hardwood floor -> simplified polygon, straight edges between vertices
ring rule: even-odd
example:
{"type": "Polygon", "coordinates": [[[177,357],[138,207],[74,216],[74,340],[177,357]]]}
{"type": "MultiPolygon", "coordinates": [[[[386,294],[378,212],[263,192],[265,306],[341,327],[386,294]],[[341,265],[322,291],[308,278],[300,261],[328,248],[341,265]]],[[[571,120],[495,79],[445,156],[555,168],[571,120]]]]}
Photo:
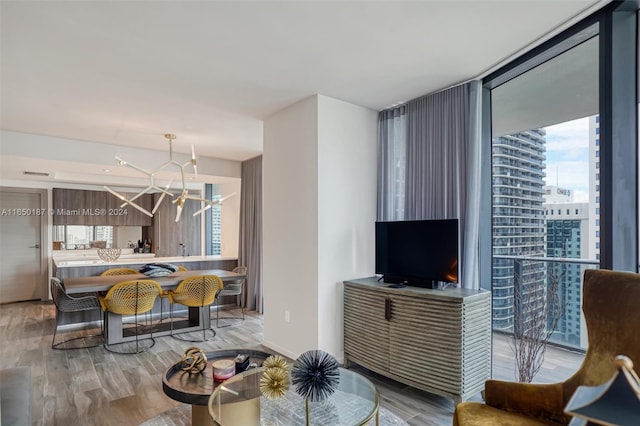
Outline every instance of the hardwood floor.
{"type": "MultiPolygon", "coordinates": [[[[234,321],[232,326],[217,329],[217,336],[210,342],[192,344],[167,337],[156,338],[156,345],[148,352],[136,355],[119,355],[108,352],[101,347],[68,351],[52,350],[50,346],[55,320],[55,308],[51,303],[23,302],[0,306],[0,367],[29,366],[32,372],[33,386],[33,425],[136,425],[180,403],[168,398],[162,391],[162,374],[168,366],[179,360],[186,348],[195,345],[207,351],[234,348],[266,349],[261,344],[263,336],[263,316],[248,311],[245,321],[234,321]]],[[[353,369],[369,377],[379,389],[381,404],[413,425],[450,425],[454,406],[451,400],[414,389],[385,378],[355,365],[353,369]]],[[[562,380],[572,374],[582,361],[583,355],[549,347],[543,368],[536,378],[536,382],[552,382],[562,380]]],[[[511,353],[505,337],[494,336],[493,376],[497,378],[513,380],[513,371],[511,353]]],[[[57,338],[69,337],[66,331],[57,338]]],[[[481,400],[478,394],[473,400],[481,400]]],[[[89,334],[97,330],[87,330],[89,334]]]]}
{"type": "MultiPolygon", "coordinates": [[[[353,369],[364,374],[372,380],[379,390],[381,405],[387,408],[404,419],[412,426],[440,426],[452,424],[452,415],[455,407],[452,400],[407,386],[356,366],[353,369]]],[[[577,370],[585,355],[548,346],[543,366],[535,378],[533,383],[552,383],[562,381],[570,376],[577,370]]],[[[492,378],[513,381],[515,376],[514,371],[513,356],[506,337],[495,333],[493,339],[492,378]]],[[[482,402],[481,394],[478,394],[468,400],[482,402]]]]}

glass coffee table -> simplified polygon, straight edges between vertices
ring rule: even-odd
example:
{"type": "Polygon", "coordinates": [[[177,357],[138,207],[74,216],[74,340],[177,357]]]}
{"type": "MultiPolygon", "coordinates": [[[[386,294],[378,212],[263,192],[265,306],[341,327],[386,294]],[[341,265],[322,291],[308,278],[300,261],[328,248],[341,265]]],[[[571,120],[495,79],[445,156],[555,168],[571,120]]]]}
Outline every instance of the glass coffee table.
{"type": "Polygon", "coordinates": [[[306,417],[305,399],[299,396],[292,385],[283,397],[275,400],[268,399],[261,395],[259,386],[263,368],[258,368],[241,373],[227,380],[215,389],[210,398],[208,406],[211,417],[219,426],[298,425],[330,425],[334,426],[345,425],[364,425],[375,419],[375,424],[378,425],[379,394],[376,388],[371,381],[359,374],[340,367],[340,381],[337,389],[326,401],[309,403],[309,422],[306,417]]]}

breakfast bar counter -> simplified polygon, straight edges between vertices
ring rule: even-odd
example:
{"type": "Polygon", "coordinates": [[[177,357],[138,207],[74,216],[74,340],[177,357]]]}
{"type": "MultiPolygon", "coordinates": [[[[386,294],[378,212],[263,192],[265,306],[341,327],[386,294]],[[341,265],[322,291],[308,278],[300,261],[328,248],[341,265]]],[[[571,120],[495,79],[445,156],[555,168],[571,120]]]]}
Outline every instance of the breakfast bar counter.
{"type": "Polygon", "coordinates": [[[138,270],[147,263],[169,263],[178,266],[182,266],[190,270],[206,270],[210,269],[231,270],[237,266],[237,258],[233,257],[226,257],[217,255],[205,256],[165,257],[151,257],[154,255],[150,253],[148,258],[131,258],[119,259],[113,262],[107,262],[100,260],[63,260],[54,258],[53,267],[53,276],[63,280],[67,278],[99,276],[104,270],[115,268],[130,268],[138,270]]]}
{"type": "MultiPolygon", "coordinates": [[[[234,281],[246,276],[225,270],[213,269],[193,270],[175,272],[170,275],[151,278],[143,274],[136,274],[109,276],[95,276],[67,278],[62,281],[67,293],[71,295],[92,292],[106,292],[114,285],[120,282],[134,280],[143,280],[150,279],[159,283],[163,290],[175,289],[183,279],[201,275],[218,275],[223,282],[234,281]]],[[[105,338],[108,344],[118,343],[135,340],[135,334],[126,335],[123,326],[123,316],[107,312],[105,318],[104,328],[105,332],[105,338]]],[[[210,327],[210,308],[207,306],[203,308],[188,308],[188,317],[185,321],[176,323],[175,328],[179,328],[183,331],[196,331],[202,329],[201,318],[206,329],[210,327]]],[[[153,325],[153,335],[164,335],[169,334],[169,323],[153,325]]],[[[152,316],[158,313],[158,309],[163,302],[163,298],[157,298],[157,306],[153,308],[152,316]]],[[[78,320],[70,318],[62,323],[72,323],[78,320]]],[[[168,305],[163,311],[168,312],[168,305]]],[[[87,319],[80,319],[81,323],[87,319]]]]}
{"type": "Polygon", "coordinates": [[[92,292],[107,291],[114,285],[120,282],[132,280],[139,280],[150,279],[158,282],[163,289],[171,289],[176,288],[180,281],[189,277],[201,275],[218,275],[223,281],[236,280],[245,276],[227,270],[215,269],[205,269],[203,270],[198,270],[178,271],[166,276],[156,277],[151,278],[143,274],[100,276],[72,277],[63,279],[65,290],[68,294],[74,294],[92,292]]]}

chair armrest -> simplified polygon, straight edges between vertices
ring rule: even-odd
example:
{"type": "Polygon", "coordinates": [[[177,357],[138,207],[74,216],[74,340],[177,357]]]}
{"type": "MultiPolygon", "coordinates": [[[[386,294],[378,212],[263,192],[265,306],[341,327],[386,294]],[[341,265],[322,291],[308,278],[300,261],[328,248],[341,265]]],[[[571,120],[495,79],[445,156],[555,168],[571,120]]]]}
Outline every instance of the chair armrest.
{"type": "Polygon", "coordinates": [[[73,301],[79,301],[98,300],[98,295],[90,294],[81,294],[77,296],[73,296],[69,295],[69,299],[73,301]]]}
{"type": "Polygon", "coordinates": [[[493,380],[487,380],[485,384],[485,401],[487,405],[506,411],[517,413],[542,420],[561,423],[566,423],[567,416],[564,413],[564,403],[562,383],[548,384],[531,384],[493,380]]]}

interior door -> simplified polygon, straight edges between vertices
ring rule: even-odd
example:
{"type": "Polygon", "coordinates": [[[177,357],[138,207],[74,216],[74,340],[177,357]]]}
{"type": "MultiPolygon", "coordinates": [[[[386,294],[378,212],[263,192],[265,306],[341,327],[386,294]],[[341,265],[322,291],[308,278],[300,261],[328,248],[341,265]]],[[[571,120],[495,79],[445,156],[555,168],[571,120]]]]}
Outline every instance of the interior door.
{"type": "Polygon", "coordinates": [[[43,211],[41,204],[41,197],[39,193],[0,191],[0,303],[5,303],[37,299],[41,299],[41,223],[43,211]]]}

